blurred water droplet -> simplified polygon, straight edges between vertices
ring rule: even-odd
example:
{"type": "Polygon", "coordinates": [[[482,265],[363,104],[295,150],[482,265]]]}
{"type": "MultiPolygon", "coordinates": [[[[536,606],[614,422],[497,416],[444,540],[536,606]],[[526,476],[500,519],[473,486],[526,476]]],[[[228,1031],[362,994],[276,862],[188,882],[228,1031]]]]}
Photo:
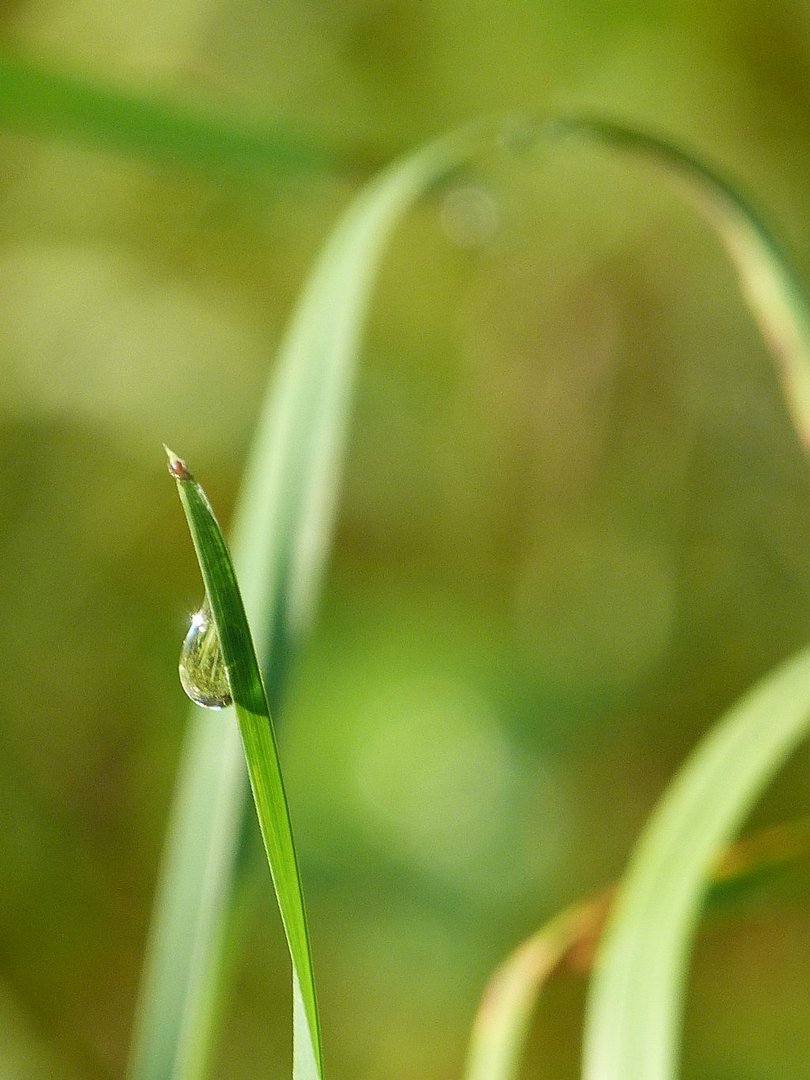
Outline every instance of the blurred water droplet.
{"type": "Polygon", "coordinates": [[[180,681],[187,696],[198,705],[212,709],[222,709],[233,703],[229,680],[213,618],[207,600],[194,616],[182,646],[179,664],[180,681]]]}
{"type": "Polygon", "coordinates": [[[491,240],[498,228],[500,215],[498,207],[493,197],[482,187],[473,183],[452,188],[444,198],[441,210],[441,222],[446,233],[453,242],[462,247],[470,248],[484,245],[491,240]]]}

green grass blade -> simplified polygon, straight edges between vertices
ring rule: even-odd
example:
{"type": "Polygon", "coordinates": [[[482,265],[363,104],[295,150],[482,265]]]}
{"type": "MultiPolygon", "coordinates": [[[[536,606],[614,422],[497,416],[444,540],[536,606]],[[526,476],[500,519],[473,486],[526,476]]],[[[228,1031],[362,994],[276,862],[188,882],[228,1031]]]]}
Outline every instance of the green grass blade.
{"type": "MultiPolygon", "coordinates": [[[[531,1017],[544,987],[556,972],[572,967],[580,971],[588,968],[612,905],[615,891],[611,889],[563,911],[521,943],[496,970],[488,983],[477,1012],[471,1034],[465,1080],[517,1080],[529,1033],[531,1017]]],[[[774,871],[810,854],[810,819],[803,819],[762,830],[725,849],[713,870],[707,904],[727,902],[728,897],[772,875],[774,871]]]]}
{"type": "Polygon", "coordinates": [[[115,89],[87,77],[59,72],[0,48],[0,126],[36,135],[55,136],[110,152],[127,154],[171,165],[210,171],[228,171],[238,173],[285,173],[345,171],[348,165],[337,152],[312,144],[279,129],[263,131],[230,118],[115,89]]]}
{"type": "Polygon", "coordinates": [[[806,294],[784,250],[757,212],[724,177],[694,156],[669,141],[625,126],[600,119],[577,117],[560,121],[553,126],[558,134],[575,135],[635,154],[662,165],[669,174],[684,181],[687,193],[713,226],[727,250],[737,273],[742,293],[776,360],[783,391],[795,428],[805,449],[810,450],[810,308],[806,294]]]}
{"type": "Polygon", "coordinates": [[[237,580],[225,541],[206,497],[182,461],[169,452],[170,471],[176,479],[180,498],[190,529],[223,656],[245,754],[249,779],[264,845],[293,964],[295,991],[303,1006],[303,1024],[298,1023],[293,1075],[296,1080],[316,1080],[322,1076],[322,1055],[315,983],[302,889],[289,812],[269,708],[237,580]]]}
{"type": "MultiPolygon", "coordinates": [[[[490,124],[432,145],[387,169],[363,190],[339,222],[310,279],[281,350],[278,372],[266,399],[237,508],[233,544],[235,562],[271,704],[275,709],[294,650],[310,619],[329,539],[344,442],[358,341],[378,261],[398,220],[423,193],[493,136],[490,124]]],[[[204,1076],[213,1034],[213,1017],[244,804],[244,778],[236,764],[241,754],[235,726],[213,722],[209,714],[195,708],[190,722],[163,863],[134,1032],[129,1080],[197,1080],[204,1076]]]]}
{"type": "Polygon", "coordinates": [[[626,1080],[631,1076],[648,1080],[671,1080],[676,1074],[676,1049],[689,947],[714,859],[780,766],[810,728],[810,650],[785,663],[748,693],[701,743],[669,787],[637,846],[598,954],[587,1007],[583,1080],[626,1080]]]}

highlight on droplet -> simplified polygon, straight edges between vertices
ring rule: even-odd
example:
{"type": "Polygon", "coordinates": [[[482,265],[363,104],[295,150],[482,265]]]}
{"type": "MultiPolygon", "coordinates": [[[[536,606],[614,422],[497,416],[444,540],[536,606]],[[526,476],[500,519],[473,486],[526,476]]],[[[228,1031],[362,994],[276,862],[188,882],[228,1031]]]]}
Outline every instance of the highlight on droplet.
{"type": "Polygon", "coordinates": [[[187,696],[198,705],[211,709],[223,709],[232,703],[231,689],[217,632],[207,600],[194,616],[182,646],[179,664],[180,681],[187,696]]]}

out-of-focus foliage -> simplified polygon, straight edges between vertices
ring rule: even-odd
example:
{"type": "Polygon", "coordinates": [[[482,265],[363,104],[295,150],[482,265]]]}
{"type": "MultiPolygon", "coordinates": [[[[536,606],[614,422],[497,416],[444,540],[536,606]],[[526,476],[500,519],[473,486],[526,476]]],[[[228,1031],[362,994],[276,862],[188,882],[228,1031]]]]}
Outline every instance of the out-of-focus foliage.
{"type": "MultiPolygon", "coordinates": [[[[467,1031],[485,976],[508,948],[561,906],[615,877],[658,792],[702,731],[755,678],[808,639],[810,474],[789,425],[771,364],[715,241],[675,193],[644,167],[573,147],[520,159],[505,149],[413,215],[388,256],[365,351],[339,533],[321,619],[285,704],[281,737],[315,943],[330,1077],[437,1080],[460,1074],[467,1031]]],[[[121,1075],[184,713],[174,662],[199,586],[160,457],[163,439],[204,467],[212,500],[227,518],[276,344],[308,265],[354,186],[347,178],[219,175],[16,130],[0,130],[0,543],[6,648],[1,680],[0,1013],[7,1076],[89,1078],[121,1075]]],[[[0,13],[4,41],[33,63],[290,132],[325,147],[365,147],[357,170],[473,116],[514,107],[553,112],[597,108],[671,134],[736,176],[791,245],[801,274],[810,281],[806,223],[810,218],[810,13],[801,3],[544,5],[391,0],[154,4],[16,0],[0,13]]],[[[805,882],[790,880],[739,918],[712,921],[701,939],[687,1010],[686,1070],[694,1080],[807,1076],[810,931],[805,882]]],[[[285,953],[262,873],[248,889],[216,1077],[285,1076],[289,1033],[285,953]]],[[[578,1068],[580,985],[566,981],[550,991],[531,1063],[538,1076],[575,1077],[578,1068]]],[[[765,822],[802,809],[810,759],[801,752],[757,813],[765,822]]]]}

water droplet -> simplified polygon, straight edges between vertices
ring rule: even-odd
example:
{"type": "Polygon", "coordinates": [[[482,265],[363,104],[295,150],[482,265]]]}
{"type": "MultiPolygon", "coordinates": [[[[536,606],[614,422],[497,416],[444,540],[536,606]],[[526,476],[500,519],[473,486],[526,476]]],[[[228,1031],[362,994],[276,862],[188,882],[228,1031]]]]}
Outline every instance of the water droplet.
{"type": "Polygon", "coordinates": [[[232,703],[231,690],[219,640],[207,600],[194,616],[182,646],[179,664],[180,681],[187,696],[198,705],[212,709],[223,709],[232,703]]]}
{"type": "Polygon", "coordinates": [[[493,197],[483,186],[474,184],[463,184],[455,187],[448,192],[444,199],[441,210],[441,222],[446,233],[452,241],[461,247],[471,248],[485,245],[492,239],[498,228],[499,222],[499,209],[493,197]]]}

